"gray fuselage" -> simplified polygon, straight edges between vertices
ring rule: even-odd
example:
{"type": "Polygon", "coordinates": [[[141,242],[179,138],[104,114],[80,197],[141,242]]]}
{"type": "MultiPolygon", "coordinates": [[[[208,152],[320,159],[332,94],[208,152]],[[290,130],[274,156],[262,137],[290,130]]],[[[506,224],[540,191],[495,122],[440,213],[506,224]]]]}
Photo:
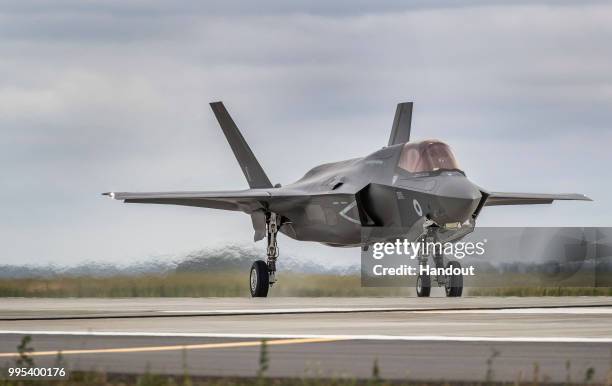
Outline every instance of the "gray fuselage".
{"type": "Polygon", "coordinates": [[[277,194],[288,197],[285,206],[283,201],[271,203],[270,210],[284,214],[285,220],[280,231],[296,240],[321,242],[328,245],[341,247],[366,245],[372,242],[371,230],[388,231],[387,237],[406,235],[417,222],[426,218],[437,224],[462,223],[475,217],[482,196],[478,187],[468,180],[461,170],[440,170],[429,172],[411,173],[397,166],[403,148],[401,144],[383,148],[365,157],[321,165],[314,168],[297,182],[278,188],[277,194]],[[292,192],[309,195],[301,202],[297,203],[291,198],[292,192]]]}

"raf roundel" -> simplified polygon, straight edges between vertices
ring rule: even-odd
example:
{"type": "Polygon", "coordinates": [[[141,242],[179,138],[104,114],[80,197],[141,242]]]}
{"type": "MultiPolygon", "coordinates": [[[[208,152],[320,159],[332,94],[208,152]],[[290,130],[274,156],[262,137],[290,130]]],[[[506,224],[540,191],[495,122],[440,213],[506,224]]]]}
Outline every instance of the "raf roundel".
{"type": "Polygon", "coordinates": [[[423,214],[421,206],[417,200],[415,199],[413,199],[413,206],[415,210],[415,211],[420,218],[423,214]]]}

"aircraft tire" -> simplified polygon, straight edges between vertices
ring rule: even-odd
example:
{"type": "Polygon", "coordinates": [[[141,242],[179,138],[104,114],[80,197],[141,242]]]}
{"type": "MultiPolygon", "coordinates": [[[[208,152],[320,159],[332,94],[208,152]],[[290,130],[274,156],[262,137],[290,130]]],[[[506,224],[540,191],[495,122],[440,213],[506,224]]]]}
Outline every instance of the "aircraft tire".
{"type": "Polygon", "coordinates": [[[417,280],[416,288],[416,292],[418,297],[428,297],[430,296],[431,288],[431,277],[428,275],[418,275],[417,280]]]}
{"type": "Polygon", "coordinates": [[[252,265],[250,272],[249,284],[251,296],[254,297],[267,297],[268,291],[270,286],[269,283],[269,277],[268,266],[265,261],[261,260],[256,260],[252,265]]]}
{"type": "MultiPolygon", "coordinates": [[[[451,275],[447,276],[445,288],[447,297],[461,297],[463,288],[463,276],[461,273],[457,275],[451,275]]],[[[457,268],[461,268],[460,262],[455,261],[449,261],[446,268],[450,267],[457,268]]]]}

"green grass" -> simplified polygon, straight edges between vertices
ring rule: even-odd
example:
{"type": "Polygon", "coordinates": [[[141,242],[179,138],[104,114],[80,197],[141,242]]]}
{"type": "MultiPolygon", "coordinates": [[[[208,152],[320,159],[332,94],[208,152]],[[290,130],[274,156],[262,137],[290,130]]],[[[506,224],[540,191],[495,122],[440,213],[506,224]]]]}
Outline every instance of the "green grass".
{"type": "MultiPolygon", "coordinates": [[[[174,273],[165,275],[155,274],[132,276],[95,277],[83,276],[19,279],[0,279],[0,297],[49,297],[53,298],[72,297],[229,297],[249,297],[248,273],[242,272],[174,273]]],[[[371,288],[361,287],[360,277],[356,275],[344,276],[335,275],[280,273],[278,282],[272,289],[274,296],[321,297],[350,297],[371,296],[402,297],[414,295],[412,288],[402,287],[387,287],[371,288]]],[[[513,286],[501,282],[501,287],[467,287],[464,293],[471,296],[612,296],[612,287],[556,287],[534,286],[513,286]]]]}
{"type": "MultiPolygon", "coordinates": [[[[26,279],[0,279],[0,297],[166,297],[237,297],[249,295],[248,272],[216,272],[214,273],[176,273],[165,275],[117,276],[105,278],[87,277],[88,276],[26,279]]],[[[273,288],[274,296],[329,297],[333,296],[344,297],[371,296],[407,296],[411,294],[411,288],[361,288],[360,276],[342,276],[334,275],[282,273],[278,275],[279,281],[273,288]]]]}
{"type": "Polygon", "coordinates": [[[467,291],[469,296],[517,296],[522,297],[545,296],[612,296],[612,288],[608,287],[501,287],[497,288],[471,288],[467,291]]]}
{"type": "MultiPolygon", "coordinates": [[[[578,385],[592,385],[596,379],[596,370],[592,366],[584,369],[582,380],[576,379],[577,373],[571,371],[571,360],[565,360],[565,383],[551,383],[551,377],[543,371],[538,361],[534,362],[531,376],[522,382],[523,374],[519,372],[515,382],[495,381],[495,359],[503,354],[499,351],[491,348],[491,354],[485,361],[486,370],[483,381],[411,380],[406,372],[406,379],[384,379],[378,358],[373,359],[370,377],[354,378],[347,374],[341,377],[326,377],[319,373],[312,373],[307,366],[302,377],[283,378],[269,377],[268,372],[271,360],[265,339],[261,341],[257,371],[252,377],[191,376],[187,368],[186,357],[183,355],[183,374],[165,375],[155,374],[148,363],[143,374],[125,373],[109,373],[101,371],[71,371],[69,362],[59,352],[52,367],[60,367],[66,369],[67,380],[43,380],[39,379],[25,380],[8,379],[9,367],[30,368],[38,367],[31,352],[36,352],[33,346],[31,335],[24,335],[17,347],[17,352],[21,355],[11,363],[6,362],[4,367],[0,367],[0,386],[36,385],[41,383],[60,386],[76,385],[107,386],[113,385],[136,386],[196,386],[228,386],[232,385],[257,386],[287,385],[294,386],[319,386],[323,385],[346,386],[370,385],[374,386],[395,385],[417,385],[432,386],[453,385],[470,386],[527,385],[536,386],[553,384],[569,386],[578,385]]],[[[606,385],[610,385],[612,378],[612,360],[609,369],[597,378],[607,380],[606,385]]]]}
{"type": "Polygon", "coordinates": [[[138,376],[127,374],[110,374],[91,372],[74,372],[69,381],[54,380],[6,381],[0,380],[0,386],[36,386],[40,385],[67,386],[71,385],[78,386],[393,386],[510,386],[541,386],[548,385],[569,386],[594,385],[590,382],[552,383],[544,381],[531,382],[531,380],[520,383],[515,382],[477,381],[460,381],[400,380],[370,379],[338,378],[284,378],[268,377],[264,378],[250,377],[191,377],[185,379],[181,376],[147,374],[138,376]]]}

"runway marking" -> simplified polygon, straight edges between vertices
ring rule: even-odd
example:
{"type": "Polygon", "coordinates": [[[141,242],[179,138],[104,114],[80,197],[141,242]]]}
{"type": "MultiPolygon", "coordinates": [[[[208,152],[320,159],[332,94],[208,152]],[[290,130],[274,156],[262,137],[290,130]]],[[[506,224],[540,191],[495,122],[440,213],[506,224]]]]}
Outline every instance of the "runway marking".
{"type": "Polygon", "coordinates": [[[523,313],[528,314],[612,314],[612,307],[557,307],[553,308],[549,307],[532,307],[528,308],[477,309],[438,309],[416,308],[407,309],[397,308],[274,308],[258,310],[231,309],[223,310],[165,310],[157,311],[163,313],[178,314],[182,313],[189,314],[203,314],[205,313],[218,315],[231,314],[267,314],[290,313],[324,313],[357,312],[367,312],[378,311],[382,312],[397,311],[428,313],[515,313],[519,314],[523,313]]]}
{"type": "MultiPolygon", "coordinates": [[[[67,315],[54,315],[46,316],[42,315],[18,316],[0,316],[0,321],[52,320],[75,320],[98,319],[126,319],[149,318],[190,317],[197,316],[235,316],[258,315],[307,314],[373,313],[378,312],[404,312],[411,313],[452,312],[463,312],[472,311],[478,313],[482,311],[491,312],[511,312],[516,309],[519,313],[529,309],[546,310],[546,309],[555,310],[559,309],[563,310],[576,308],[581,310],[594,309],[608,309],[612,306],[608,304],[588,304],[584,305],[572,305],[560,306],[552,305],[529,306],[477,307],[456,307],[442,308],[420,307],[357,307],[335,308],[328,307],[296,308],[241,309],[191,310],[149,310],[138,314],[122,313],[67,315]]],[[[606,311],[590,311],[587,313],[609,313],[606,311]]],[[[567,310],[557,313],[569,313],[567,310]]],[[[546,311],[552,313],[555,311],[546,311]]]]}
{"type": "Polygon", "coordinates": [[[162,313],[181,314],[181,313],[190,314],[217,314],[222,315],[227,314],[231,315],[238,314],[268,314],[291,313],[339,313],[368,312],[413,311],[425,310],[428,308],[407,308],[389,307],[357,308],[327,307],[320,307],[318,308],[277,308],[259,309],[255,310],[251,309],[234,309],[212,310],[163,310],[157,311],[162,313]]]}
{"type": "Polygon", "coordinates": [[[420,311],[424,313],[461,314],[540,314],[571,314],[578,315],[587,314],[591,315],[602,314],[612,314],[612,307],[590,308],[569,308],[563,307],[561,308],[534,308],[512,309],[493,309],[471,310],[434,310],[420,311]]]}
{"type": "MultiPolygon", "coordinates": [[[[228,342],[220,343],[213,343],[180,345],[154,346],[99,349],[60,350],[50,351],[34,351],[28,354],[28,356],[55,356],[59,354],[64,355],[89,354],[126,353],[156,352],[165,351],[190,350],[212,349],[225,348],[250,347],[262,346],[262,340],[257,341],[228,342]]],[[[329,338],[293,338],[289,339],[283,339],[266,341],[266,345],[285,345],[294,344],[317,343],[337,341],[341,339],[329,338]]],[[[20,353],[11,352],[9,353],[0,353],[0,357],[20,357],[20,353]]]]}
{"type": "Polygon", "coordinates": [[[102,331],[36,331],[14,330],[0,330],[0,335],[56,335],[79,336],[105,336],[128,337],[179,337],[212,338],[277,339],[285,340],[298,339],[319,339],[333,341],[367,340],[372,341],[376,340],[383,341],[431,341],[454,342],[503,342],[556,343],[612,343],[612,336],[608,337],[565,337],[511,336],[504,337],[482,336],[420,335],[395,335],[357,334],[353,335],[325,334],[269,334],[231,333],[209,333],[151,332],[124,332],[102,331]]]}

